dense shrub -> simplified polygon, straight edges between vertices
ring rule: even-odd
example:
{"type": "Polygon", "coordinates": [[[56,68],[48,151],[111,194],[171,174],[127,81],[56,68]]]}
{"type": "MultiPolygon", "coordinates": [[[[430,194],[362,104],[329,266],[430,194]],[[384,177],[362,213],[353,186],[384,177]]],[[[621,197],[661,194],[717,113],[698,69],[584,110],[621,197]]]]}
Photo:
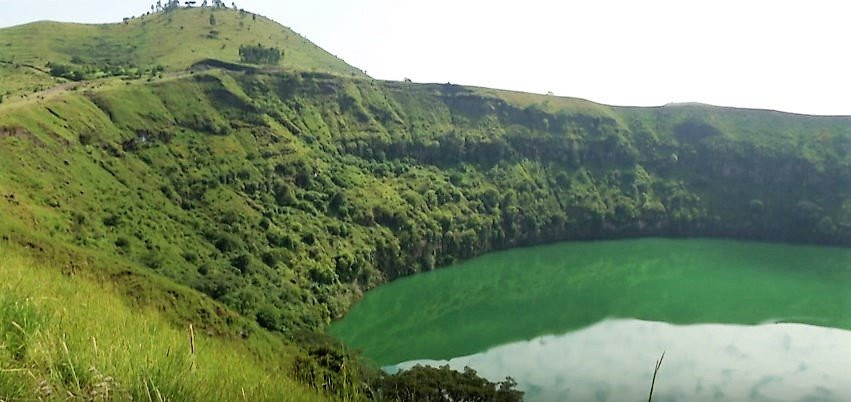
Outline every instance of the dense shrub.
{"type": "Polygon", "coordinates": [[[265,47],[261,44],[256,45],[241,45],[239,49],[239,54],[241,62],[255,64],[267,64],[274,65],[279,64],[283,57],[283,52],[276,47],[265,47]]]}
{"type": "Polygon", "coordinates": [[[448,366],[442,366],[438,368],[418,365],[408,370],[404,370],[392,375],[383,375],[374,385],[379,400],[410,402],[435,402],[478,401],[511,402],[523,400],[523,392],[516,389],[517,383],[510,377],[501,382],[493,383],[479,376],[476,371],[468,367],[461,372],[453,370],[448,366]]]}

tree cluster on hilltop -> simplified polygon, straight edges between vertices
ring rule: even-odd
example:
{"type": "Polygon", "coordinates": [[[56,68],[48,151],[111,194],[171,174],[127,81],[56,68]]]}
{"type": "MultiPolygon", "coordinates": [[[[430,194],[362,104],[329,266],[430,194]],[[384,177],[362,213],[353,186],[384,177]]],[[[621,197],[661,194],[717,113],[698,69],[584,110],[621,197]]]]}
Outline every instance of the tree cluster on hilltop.
{"type": "MultiPolygon", "coordinates": [[[[181,7],[181,4],[179,0],[168,0],[164,3],[160,0],[158,0],[155,5],[151,5],[151,12],[170,11],[175,10],[181,7]]],[[[209,2],[207,0],[203,0],[199,7],[228,8],[224,1],[220,0],[213,0],[209,2]]],[[[197,1],[190,0],[184,3],[184,7],[190,8],[196,5],[197,1]]],[[[234,1],[231,5],[233,9],[238,9],[234,1]]]]}

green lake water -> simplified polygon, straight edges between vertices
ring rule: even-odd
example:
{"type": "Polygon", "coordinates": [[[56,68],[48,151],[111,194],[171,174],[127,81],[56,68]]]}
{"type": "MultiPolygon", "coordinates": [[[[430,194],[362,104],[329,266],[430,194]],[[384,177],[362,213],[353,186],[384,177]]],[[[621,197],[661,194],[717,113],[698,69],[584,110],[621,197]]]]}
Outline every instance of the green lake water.
{"type": "Polygon", "coordinates": [[[700,239],[642,239],[634,240],[565,243],[493,253],[452,267],[399,280],[367,293],[343,320],[334,323],[329,332],[389,370],[420,363],[470,366],[494,380],[511,375],[531,400],[641,400],[646,394],[655,361],[663,351],[667,352],[654,400],[851,400],[851,293],[851,249],[700,239]]]}

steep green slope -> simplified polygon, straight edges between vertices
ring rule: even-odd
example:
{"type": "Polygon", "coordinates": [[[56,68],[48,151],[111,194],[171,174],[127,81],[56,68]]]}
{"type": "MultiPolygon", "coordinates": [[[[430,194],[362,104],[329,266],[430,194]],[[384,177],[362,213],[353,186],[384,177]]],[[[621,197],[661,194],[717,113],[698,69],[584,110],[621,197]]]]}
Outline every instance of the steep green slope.
{"type": "Polygon", "coordinates": [[[211,71],[184,78],[64,95],[29,108],[0,108],[0,212],[6,218],[2,224],[134,262],[204,292],[268,328],[290,333],[298,329],[317,329],[343,314],[364,290],[396,277],[430,269],[495,249],[559,240],[652,235],[683,236],[716,236],[843,245],[851,245],[849,118],[819,118],[691,105],[656,108],[614,108],[582,101],[445,85],[416,85],[311,73],[283,74],[248,74],[211,71]]]}
{"type": "Polygon", "coordinates": [[[124,23],[94,25],[51,22],[37,22],[0,30],[0,71],[3,75],[0,91],[15,93],[47,88],[52,82],[47,63],[62,64],[81,71],[102,71],[107,69],[144,72],[161,67],[166,71],[182,71],[202,60],[213,59],[236,63],[240,62],[239,49],[241,45],[260,45],[281,49],[285,55],[277,67],[287,70],[317,71],[350,76],[365,77],[364,73],[323,50],[295,32],[264,17],[241,11],[227,9],[195,8],[162,12],[131,19],[124,23]],[[34,80],[33,74],[41,78],[34,80]]]}
{"type": "Polygon", "coordinates": [[[0,399],[5,400],[223,400],[240,400],[249,395],[252,400],[285,400],[289,401],[326,400],[322,395],[288,377],[289,367],[298,350],[267,334],[254,333],[249,339],[212,337],[199,329],[191,345],[186,330],[178,330],[159,311],[131,304],[111,282],[94,281],[87,273],[63,274],[64,268],[36,261],[4,243],[0,248],[0,360],[0,399]]]}

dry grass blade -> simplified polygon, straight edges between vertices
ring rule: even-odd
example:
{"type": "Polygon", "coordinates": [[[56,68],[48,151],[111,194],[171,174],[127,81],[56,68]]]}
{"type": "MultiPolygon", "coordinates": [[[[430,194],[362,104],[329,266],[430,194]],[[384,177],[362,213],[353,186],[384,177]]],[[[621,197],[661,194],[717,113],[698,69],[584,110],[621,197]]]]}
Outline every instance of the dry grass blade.
{"type": "Polygon", "coordinates": [[[78,375],[77,376],[75,365],[72,359],[67,343],[63,340],[61,343],[66,359],[67,364],[73,380],[76,387],[76,391],[80,394],[82,390],[81,384],[78,375]]]}
{"type": "Polygon", "coordinates": [[[196,352],[195,345],[195,336],[193,324],[189,324],[189,335],[190,357],[191,361],[190,366],[190,371],[194,372],[196,369],[195,350],[196,352]]]}
{"type": "Polygon", "coordinates": [[[657,360],[652,380],[651,385],[648,401],[648,402],[652,402],[653,393],[655,385],[656,378],[659,371],[665,355],[665,352],[663,352],[659,360],[657,360]]]}

